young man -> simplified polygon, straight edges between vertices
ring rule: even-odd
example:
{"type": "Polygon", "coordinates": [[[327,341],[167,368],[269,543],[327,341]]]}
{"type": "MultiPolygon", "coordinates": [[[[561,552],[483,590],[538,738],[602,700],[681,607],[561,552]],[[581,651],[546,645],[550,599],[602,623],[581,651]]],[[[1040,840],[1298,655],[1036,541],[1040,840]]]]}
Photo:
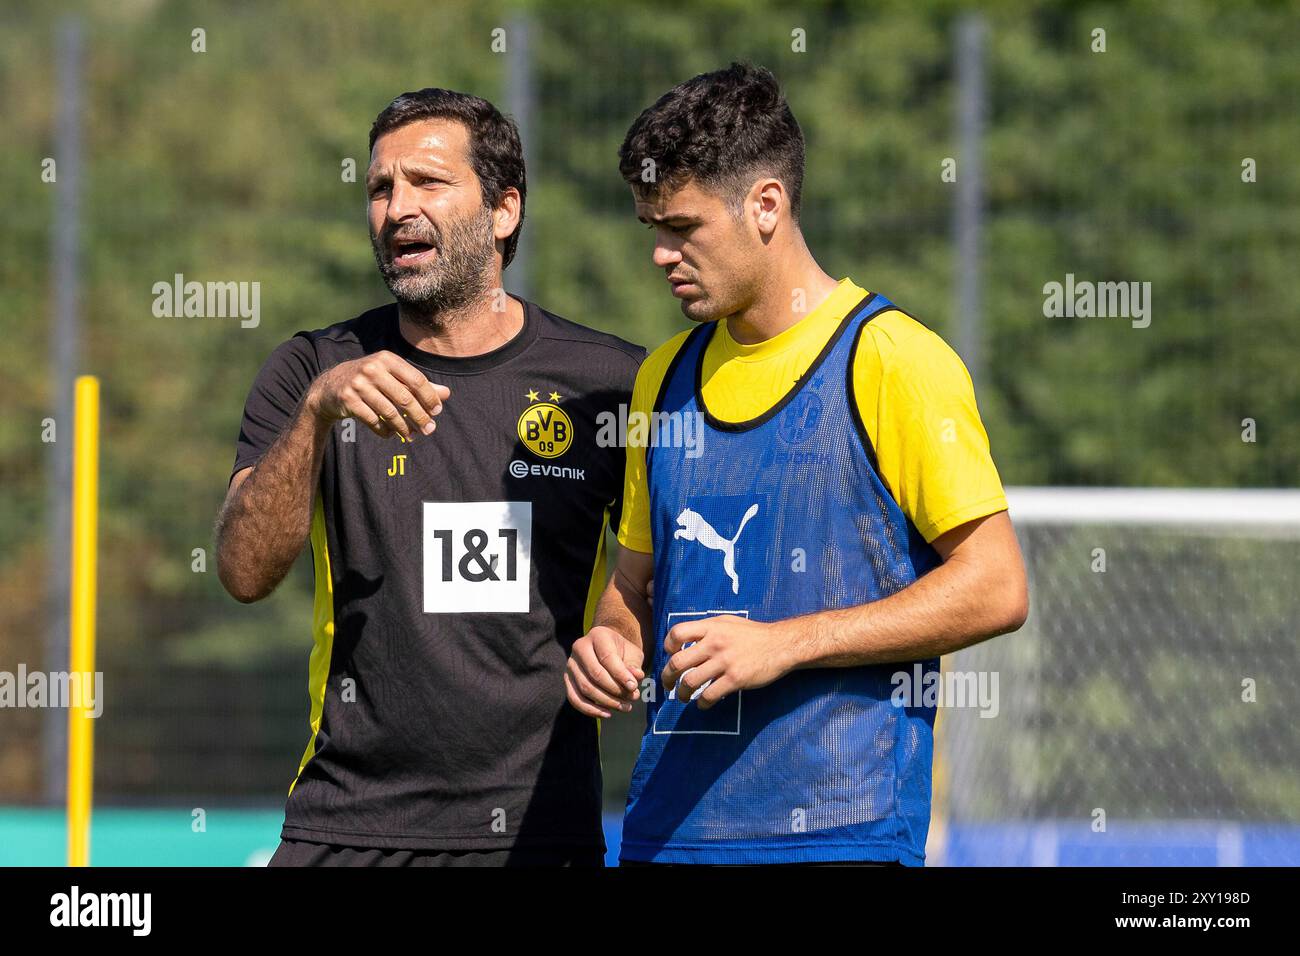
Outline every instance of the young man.
{"type": "Polygon", "coordinates": [[[310,536],[317,582],[310,681],[312,735],[288,798],[282,841],[271,865],[602,865],[601,782],[596,723],[565,706],[560,679],[572,641],[586,630],[604,575],[606,527],[617,512],[625,461],[621,449],[597,444],[597,419],[627,401],[643,349],[583,327],[502,292],[502,272],[513,257],[524,212],[526,180],[518,129],[489,103],[474,96],[433,88],[399,96],[374,121],[367,181],[369,233],[377,265],[396,301],[325,329],[299,333],[274,351],[248,396],[229,492],[217,526],[222,584],[241,602],[257,601],[276,587],[310,536]]]}
{"type": "Polygon", "coordinates": [[[929,816],[934,707],[917,698],[894,703],[895,674],[937,671],[939,656],[1021,626],[1028,610],[1022,559],[965,368],[940,338],[880,295],[826,274],[811,256],[798,226],[805,151],[802,134],[771,73],[737,64],[679,85],[640,115],[627,134],[619,158],[640,219],[655,233],[653,258],[694,327],[649,356],[637,377],[630,414],[658,412],[677,424],[651,435],[662,439],[699,420],[703,433],[687,447],[630,448],[617,572],[598,604],[593,628],[574,645],[565,680],[570,703],[582,713],[602,717],[631,708],[644,652],[654,656],[646,686],[647,724],[628,799],[621,854],[623,863],[923,863],[929,816]]]}

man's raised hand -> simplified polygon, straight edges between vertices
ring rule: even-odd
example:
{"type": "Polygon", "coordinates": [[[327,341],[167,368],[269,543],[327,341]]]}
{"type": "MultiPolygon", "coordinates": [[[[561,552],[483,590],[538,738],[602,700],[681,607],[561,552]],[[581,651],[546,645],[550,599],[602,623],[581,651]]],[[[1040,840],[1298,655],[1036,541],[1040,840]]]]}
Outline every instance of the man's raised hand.
{"type": "Polygon", "coordinates": [[[399,433],[407,441],[413,440],[415,432],[430,436],[436,427],[433,417],[440,413],[450,393],[448,387],[430,382],[425,374],[392,352],[381,351],[330,368],[317,377],[308,390],[305,400],[312,414],[326,422],[355,417],[383,439],[399,433]]]}

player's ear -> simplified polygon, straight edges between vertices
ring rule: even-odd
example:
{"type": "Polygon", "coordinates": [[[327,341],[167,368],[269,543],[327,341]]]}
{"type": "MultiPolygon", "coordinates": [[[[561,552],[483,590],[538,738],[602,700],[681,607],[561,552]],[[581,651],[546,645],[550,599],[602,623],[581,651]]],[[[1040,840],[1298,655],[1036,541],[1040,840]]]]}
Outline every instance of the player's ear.
{"type": "Polygon", "coordinates": [[[504,240],[514,233],[519,224],[520,212],[520,195],[518,189],[514,187],[506,187],[493,213],[493,234],[495,239],[504,240]]]}
{"type": "Polygon", "coordinates": [[[750,212],[760,235],[765,239],[770,238],[774,233],[782,217],[786,215],[787,199],[784,188],[780,181],[774,178],[764,178],[754,183],[746,200],[746,210],[750,212]]]}

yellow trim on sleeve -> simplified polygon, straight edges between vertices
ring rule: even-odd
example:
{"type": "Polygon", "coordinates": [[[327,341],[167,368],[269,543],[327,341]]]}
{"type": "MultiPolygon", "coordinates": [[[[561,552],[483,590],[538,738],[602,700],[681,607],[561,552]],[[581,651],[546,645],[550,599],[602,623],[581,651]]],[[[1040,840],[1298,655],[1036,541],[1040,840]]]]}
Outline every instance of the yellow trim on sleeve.
{"type": "MultiPolygon", "coordinates": [[[[591,629],[597,604],[606,584],[607,552],[607,533],[609,526],[610,508],[605,507],[594,564],[584,611],[583,630],[584,634],[591,629]]],[[[601,720],[596,718],[598,760],[603,771],[603,755],[600,750],[601,732],[601,720]]]]}
{"type": "Polygon", "coordinates": [[[322,499],[318,496],[315,502],[310,537],[314,561],[315,588],[313,610],[313,647],[310,657],[309,669],[310,723],[311,735],[297,773],[289,789],[290,794],[315,751],[315,744],[322,720],[324,699],[330,667],[335,628],[332,580],[327,535],[322,499]]]}

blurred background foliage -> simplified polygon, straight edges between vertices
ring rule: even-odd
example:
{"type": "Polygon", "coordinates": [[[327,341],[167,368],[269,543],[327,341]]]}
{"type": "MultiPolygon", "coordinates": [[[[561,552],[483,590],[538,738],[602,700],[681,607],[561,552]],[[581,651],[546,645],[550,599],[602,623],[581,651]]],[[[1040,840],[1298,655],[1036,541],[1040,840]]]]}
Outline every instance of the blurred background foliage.
{"type": "MultiPolygon", "coordinates": [[[[782,81],[809,143],[803,222],[811,249],[828,271],[884,293],[954,343],[953,185],[940,180],[943,159],[957,157],[952,27],[964,4],[884,2],[582,4],[239,2],[100,0],[77,5],[86,34],[81,370],[104,381],[100,625],[103,659],[156,685],[169,667],[245,695],[223,700],[229,720],[206,721],[197,690],[126,730],[106,723],[101,785],[125,797],[214,791],[253,747],[269,768],[231,795],[280,797],[306,737],[306,658],[311,636],[309,559],[262,605],[242,608],[223,594],[211,556],[211,524],[225,493],[243,401],[261,361],[294,331],[325,327],[387,300],[365,237],[362,185],[342,180],[345,159],[364,171],[369,123],[398,92],[433,85],[471,91],[505,106],[506,57],[491,50],[493,30],[530,16],[537,111],[531,121],[528,217],[531,297],[557,313],[653,347],[683,326],[616,169],[616,151],[629,122],[672,84],[740,58],[770,66],[782,81]],[[155,318],[152,285],[179,272],[188,279],[261,282],[261,324],[245,330],[236,319],[155,318]],[[197,732],[235,749],[205,770],[182,764],[197,732]],[[191,571],[193,548],[209,549],[207,573],[191,571]],[[206,53],[191,51],[193,29],[206,30],[206,53]],[[806,53],[791,50],[794,29],[806,31],[806,53]]],[[[1291,487],[1300,456],[1292,425],[1300,400],[1298,302],[1300,298],[1300,33],[1296,4],[1193,1],[1139,4],[1008,2],[987,8],[983,371],[976,386],[995,457],[1007,484],[1291,487]],[[1044,318],[1043,285],[1066,277],[1152,283],[1152,325],[1138,330],[1123,318],[1044,318]],[[1257,161],[1258,182],[1242,183],[1243,158],[1257,161]],[[1092,53],[1092,30],[1106,29],[1106,53],[1092,53]],[[1241,441],[1245,417],[1257,421],[1257,442],[1241,441]]],[[[21,4],[0,11],[0,113],[2,117],[0,443],[0,669],[39,660],[45,617],[49,461],[40,426],[55,405],[48,357],[55,188],[39,175],[53,148],[55,27],[71,5],[21,4]]],[[[0,798],[31,799],[39,792],[40,756],[21,733],[0,733],[0,798]]],[[[6,715],[6,728],[36,731],[31,715],[6,715]]],[[[621,756],[607,770],[626,779],[621,756]]]]}

